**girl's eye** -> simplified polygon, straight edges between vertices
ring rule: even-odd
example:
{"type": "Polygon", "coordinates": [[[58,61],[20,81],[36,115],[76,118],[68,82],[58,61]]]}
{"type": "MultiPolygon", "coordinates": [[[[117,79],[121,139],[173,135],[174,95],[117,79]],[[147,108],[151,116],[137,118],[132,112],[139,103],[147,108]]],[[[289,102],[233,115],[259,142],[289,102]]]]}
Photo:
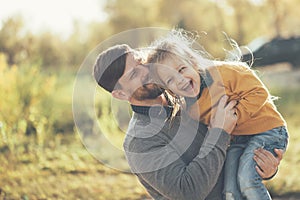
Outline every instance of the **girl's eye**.
{"type": "Polygon", "coordinates": [[[181,73],[187,68],[185,66],[181,66],[178,71],[180,73],[181,73]]]}
{"type": "Polygon", "coordinates": [[[174,78],[169,78],[168,80],[167,78],[166,84],[168,85],[172,83],[173,79],[174,78]]]}

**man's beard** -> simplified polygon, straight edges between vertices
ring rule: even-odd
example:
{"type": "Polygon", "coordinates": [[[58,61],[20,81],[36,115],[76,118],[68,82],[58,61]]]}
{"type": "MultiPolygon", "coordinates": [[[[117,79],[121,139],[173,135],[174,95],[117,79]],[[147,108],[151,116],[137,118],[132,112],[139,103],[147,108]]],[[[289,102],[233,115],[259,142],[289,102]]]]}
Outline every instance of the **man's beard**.
{"type": "Polygon", "coordinates": [[[141,101],[145,100],[150,99],[150,100],[155,99],[159,96],[164,92],[164,91],[165,90],[158,85],[153,83],[149,83],[144,85],[133,92],[132,97],[133,98],[137,100],[141,101]]]}

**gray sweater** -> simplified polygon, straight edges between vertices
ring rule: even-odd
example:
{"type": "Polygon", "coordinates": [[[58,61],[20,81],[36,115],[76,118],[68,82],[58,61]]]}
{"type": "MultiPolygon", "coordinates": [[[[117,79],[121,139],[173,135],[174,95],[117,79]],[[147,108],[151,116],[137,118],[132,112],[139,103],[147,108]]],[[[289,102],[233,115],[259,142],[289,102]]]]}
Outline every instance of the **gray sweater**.
{"type": "Polygon", "coordinates": [[[198,200],[202,199],[217,200],[222,199],[223,180],[222,171],[228,145],[231,137],[222,129],[214,128],[208,131],[206,126],[198,122],[191,119],[185,115],[177,116],[172,120],[167,120],[166,112],[161,112],[152,114],[138,113],[135,112],[130,122],[124,143],[126,157],[132,172],[136,174],[140,181],[154,199],[163,199],[198,200]]]}

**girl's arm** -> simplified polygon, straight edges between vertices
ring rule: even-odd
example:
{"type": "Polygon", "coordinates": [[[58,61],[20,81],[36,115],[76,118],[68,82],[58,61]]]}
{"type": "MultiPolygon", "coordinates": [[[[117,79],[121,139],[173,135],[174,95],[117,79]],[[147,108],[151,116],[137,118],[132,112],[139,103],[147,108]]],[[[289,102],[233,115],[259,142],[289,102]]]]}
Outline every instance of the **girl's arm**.
{"type": "Polygon", "coordinates": [[[239,96],[239,100],[237,106],[237,113],[239,120],[240,124],[245,122],[259,111],[270,99],[270,94],[265,86],[255,73],[254,71],[249,68],[242,65],[233,65],[231,66],[221,67],[220,70],[222,74],[225,86],[235,95],[239,96]]]}

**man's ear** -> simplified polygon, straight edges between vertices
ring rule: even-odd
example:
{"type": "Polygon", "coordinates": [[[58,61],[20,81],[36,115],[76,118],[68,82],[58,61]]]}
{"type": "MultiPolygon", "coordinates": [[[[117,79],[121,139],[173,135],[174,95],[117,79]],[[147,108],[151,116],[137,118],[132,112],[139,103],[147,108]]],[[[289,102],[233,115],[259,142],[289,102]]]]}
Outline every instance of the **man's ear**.
{"type": "Polygon", "coordinates": [[[128,102],[129,98],[128,96],[124,91],[120,90],[113,90],[111,93],[113,97],[121,100],[127,100],[128,102]]]}

